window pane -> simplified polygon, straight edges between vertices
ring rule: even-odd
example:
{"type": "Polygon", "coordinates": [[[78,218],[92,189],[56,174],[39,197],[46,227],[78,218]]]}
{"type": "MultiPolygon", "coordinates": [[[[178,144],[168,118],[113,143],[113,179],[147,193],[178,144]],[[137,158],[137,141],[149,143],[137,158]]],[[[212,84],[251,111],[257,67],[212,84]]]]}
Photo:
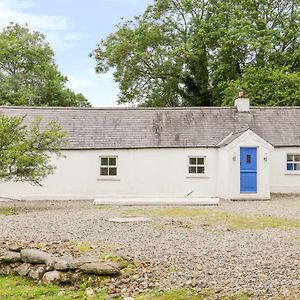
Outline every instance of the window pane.
{"type": "Polygon", "coordinates": [[[205,168],[203,167],[197,167],[197,173],[200,174],[204,174],[204,172],[205,168]]]}
{"type": "Polygon", "coordinates": [[[294,166],[294,170],[299,171],[300,171],[300,163],[295,163],[294,166]]]}
{"type": "Polygon", "coordinates": [[[109,165],[112,166],[116,166],[116,158],[109,158],[109,165]]]}
{"type": "Polygon", "coordinates": [[[103,176],[108,176],[108,168],[100,168],[100,175],[103,176]]]}
{"type": "Polygon", "coordinates": [[[109,175],[112,176],[116,176],[117,174],[117,168],[109,168],[109,175]]]}
{"type": "Polygon", "coordinates": [[[190,157],[189,160],[190,165],[196,165],[196,161],[197,161],[195,157],[190,157]]]}
{"type": "Polygon", "coordinates": [[[106,157],[104,158],[103,156],[101,159],[101,166],[107,166],[108,164],[108,158],[106,157]]]}
{"type": "Polygon", "coordinates": [[[246,157],[246,162],[247,164],[251,164],[251,155],[247,154],[246,157]]]}
{"type": "Polygon", "coordinates": [[[293,164],[292,163],[288,163],[287,166],[287,170],[290,170],[288,171],[293,170],[293,164]]]}
{"type": "Polygon", "coordinates": [[[300,162],[300,155],[296,154],[298,155],[294,155],[294,161],[296,162],[300,162]]]}
{"type": "Polygon", "coordinates": [[[287,156],[287,161],[293,161],[293,155],[289,154],[287,156]]]}
{"type": "Polygon", "coordinates": [[[192,174],[196,174],[196,167],[189,167],[189,173],[192,174]]]}
{"type": "Polygon", "coordinates": [[[197,164],[200,165],[204,165],[204,157],[201,157],[197,158],[197,164]]]}

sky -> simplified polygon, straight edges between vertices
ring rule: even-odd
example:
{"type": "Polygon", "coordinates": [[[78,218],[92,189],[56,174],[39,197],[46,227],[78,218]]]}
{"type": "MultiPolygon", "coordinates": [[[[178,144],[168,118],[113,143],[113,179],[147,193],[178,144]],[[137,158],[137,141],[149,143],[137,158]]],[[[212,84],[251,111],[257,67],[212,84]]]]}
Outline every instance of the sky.
{"type": "Polygon", "coordinates": [[[40,31],[46,35],[46,39],[50,44],[55,53],[56,62],[60,71],[69,79],[67,86],[76,92],[81,93],[96,107],[108,107],[117,106],[118,90],[118,86],[113,79],[112,70],[105,74],[96,74],[94,69],[96,64],[94,60],[88,56],[91,51],[95,49],[97,44],[100,40],[105,38],[116,29],[116,25],[122,20],[120,18],[131,19],[136,15],[142,14],[148,5],[154,2],[151,0],[38,0],[0,0],[0,30],[11,22],[16,22],[20,24],[28,23],[30,28],[40,31]]]}

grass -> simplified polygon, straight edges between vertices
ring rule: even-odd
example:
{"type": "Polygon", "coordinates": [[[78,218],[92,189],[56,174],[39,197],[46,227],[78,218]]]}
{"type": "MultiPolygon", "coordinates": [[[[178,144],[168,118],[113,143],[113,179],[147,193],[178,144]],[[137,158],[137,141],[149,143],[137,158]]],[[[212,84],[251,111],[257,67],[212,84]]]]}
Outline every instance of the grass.
{"type": "Polygon", "coordinates": [[[92,250],[91,243],[89,242],[71,242],[70,244],[74,246],[74,249],[82,253],[90,252],[92,250]]]}
{"type": "Polygon", "coordinates": [[[203,289],[202,292],[198,293],[192,290],[192,289],[183,288],[181,289],[175,289],[164,292],[154,292],[140,295],[135,298],[137,300],[171,300],[175,299],[178,300],[207,300],[211,299],[228,300],[250,300],[249,296],[244,295],[222,296],[218,295],[212,291],[203,289]]]}
{"type": "Polygon", "coordinates": [[[130,260],[127,260],[119,256],[102,253],[102,254],[99,255],[99,258],[102,260],[110,261],[118,263],[122,269],[127,269],[125,268],[134,269],[135,267],[134,262],[130,260]]]}
{"type": "Polygon", "coordinates": [[[201,222],[205,225],[211,226],[214,225],[220,225],[232,230],[252,229],[257,230],[261,230],[269,228],[287,230],[300,228],[300,220],[283,218],[273,216],[241,214],[197,208],[177,207],[167,207],[169,208],[145,209],[131,209],[126,212],[126,215],[141,215],[150,217],[175,218],[190,218],[201,222]]]}
{"type": "Polygon", "coordinates": [[[101,205],[99,204],[94,206],[98,209],[104,209],[102,210],[107,209],[111,209],[114,207],[107,205],[101,205]]]}
{"type": "MultiPolygon", "coordinates": [[[[54,285],[50,285],[46,286],[38,284],[27,278],[19,276],[0,276],[0,300],[32,300],[36,299],[45,300],[63,300],[76,299],[85,300],[89,299],[100,300],[104,300],[107,295],[106,291],[104,289],[94,297],[90,298],[87,297],[85,290],[88,286],[86,282],[76,288],[65,287],[54,285]]],[[[138,300],[203,300],[211,300],[215,299],[222,300],[250,300],[252,297],[243,294],[237,295],[220,295],[210,290],[204,289],[199,293],[187,288],[180,289],[174,289],[164,292],[154,291],[136,295],[135,299],[138,300]]],[[[274,298],[274,300],[294,300],[299,299],[299,290],[291,291],[285,296],[274,298]]],[[[120,300],[124,298],[118,298],[115,300],[120,300]]]]}
{"type": "Polygon", "coordinates": [[[17,215],[18,213],[16,209],[14,208],[8,207],[6,208],[2,207],[4,208],[0,208],[0,215],[8,216],[11,215],[17,215]]]}
{"type": "MultiPolygon", "coordinates": [[[[0,276],[0,300],[21,300],[38,299],[42,300],[46,299],[53,300],[81,299],[87,299],[85,292],[85,289],[79,289],[75,291],[67,288],[62,288],[58,286],[51,285],[47,286],[39,285],[28,279],[23,277],[17,276],[5,276],[7,277],[0,276]]],[[[98,296],[92,299],[104,299],[106,295],[105,290],[97,295],[98,296]]]]}

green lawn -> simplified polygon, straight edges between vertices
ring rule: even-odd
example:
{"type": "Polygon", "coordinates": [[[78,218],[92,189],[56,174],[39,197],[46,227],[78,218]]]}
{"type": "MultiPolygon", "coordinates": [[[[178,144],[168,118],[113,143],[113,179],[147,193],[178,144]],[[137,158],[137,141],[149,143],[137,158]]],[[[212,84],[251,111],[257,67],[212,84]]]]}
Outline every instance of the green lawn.
{"type": "Polygon", "coordinates": [[[219,211],[211,210],[210,209],[194,208],[181,207],[177,207],[138,209],[130,209],[124,214],[129,215],[154,217],[180,218],[189,218],[208,225],[220,225],[233,230],[248,229],[261,230],[271,228],[287,230],[300,228],[300,220],[283,218],[272,216],[243,214],[219,211]]]}
{"type": "MultiPolygon", "coordinates": [[[[0,300],[13,300],[46,299],[52,300],[77,299],[87,299],[84,287],[81,291],[80,287],[76,292],[66,288],[60,288],[62,287],[52,285],[48,286],[39,285],[28,279],[23,277],[17,276],[8,276],[6,277],[0,276],[0,300]]],[[[105,292],[99,294],[97,298],[93,299],[104,299],[105,293],[105,292]]]]}
{"type": "MultiPolygon", "coordinates": [[[[75,289],[53,285],[46,286],[37,284],[31,280],[24,277],[16,276],[0,276],[0,300],[32,300],[36,299],[45,300],[56,300],[85,299],[104,300],[107,295],[104,289],[94,297],[90,298],[87,297],[85,291],[87,285],[83,284],[75,289]]],[[[134,299],[139,300],[212,300],[216,299],[221,300],[250,300],[251,297],[243,295],[220,296],[220,295],[208,290],[203,290],[200,294],[190,289],[181,288],[183,289],[176,289],[163,292],[154,292],[137,295],[134,299]]],[[[291,291],[288,296],[274,298],[274,300],[294,300],[299,299],[299,291],[291,291]]],[[[121,300],[124,298],[119,298],[116,300],[121,300]]]]}
{"type": "Polygon", "coordinates": [[[18,214],[15,208],[9,208],[11,207],[3,208],[5,207],[1,208],[0,209],[0,215],[4,215],[5,216],[10,215],[14,215],[18,214]]]}

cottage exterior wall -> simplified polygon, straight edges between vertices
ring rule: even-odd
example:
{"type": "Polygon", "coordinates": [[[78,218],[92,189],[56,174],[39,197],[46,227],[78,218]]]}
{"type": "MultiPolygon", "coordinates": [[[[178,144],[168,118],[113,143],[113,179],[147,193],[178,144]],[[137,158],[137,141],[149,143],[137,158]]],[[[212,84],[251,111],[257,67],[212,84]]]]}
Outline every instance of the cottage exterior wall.
{"type": "Polygon", "coordinates": [[[288,173],[286,169],[286,154],[291,153],[300,153],[300,147],[288,148],[276,148],[272,151],[267,145],[250,132],[225,147],[221,148],[140,149],[122,150],[80,150],[62,151],[66,158],[52,159],[57,166],[54,174],[50,176],[43,182],[43,186],[33,186],[27,183],[0,183],[0,196],[28,200],[70,200],[93,199],[100,197],[157,197],[161,198],[168,197],[218,197],[226,199],[270,199],[270,193],[300,193],[300,172],[288,173]],[[240,147],[257,147],[258,171],[258,192],[254,194],[240,194],[240,147]],[[118,156],[118,177],[111,179],[100,178],[100,170],[99,156],[118,156]],[[206,156],[206,174],[194,177],[188,175],[188,156],[206,156]]]}
{"type": "Polygon", "coordinates": [[[276,148],[271,154],[270,158],[271,162],[270,169],[270,188],[272,193],[300,193],[300,171],[289,172],[286,170],[287,158],[287,153],[294,154],[300,154],[300,147],[285,147],[283,148],[276,148]]]}
{"type": "Polygon", "coordinates": [[[190,193],[189,197],[214,197],[217,193],[217,149],[211,148],[194,148],[184,149],[142,149],[120,150],[94,150],[62,151],[66,157],[55,161],[57,168],[54,174],[48,177],[43,183],[42,187],[33,186],[27,183],[0,183],[1,196],[17,197],[23,199],[94,199],[98,197],[122,196],[131,197],[184,197],[190,193]],[[109,178],[100,178],[99,156],[118,156],[118,177],[110,180],[109,178]],[[206,174],[194,177],[188,176],[188,160],[189,156],[206,156],[206,174]]]}

